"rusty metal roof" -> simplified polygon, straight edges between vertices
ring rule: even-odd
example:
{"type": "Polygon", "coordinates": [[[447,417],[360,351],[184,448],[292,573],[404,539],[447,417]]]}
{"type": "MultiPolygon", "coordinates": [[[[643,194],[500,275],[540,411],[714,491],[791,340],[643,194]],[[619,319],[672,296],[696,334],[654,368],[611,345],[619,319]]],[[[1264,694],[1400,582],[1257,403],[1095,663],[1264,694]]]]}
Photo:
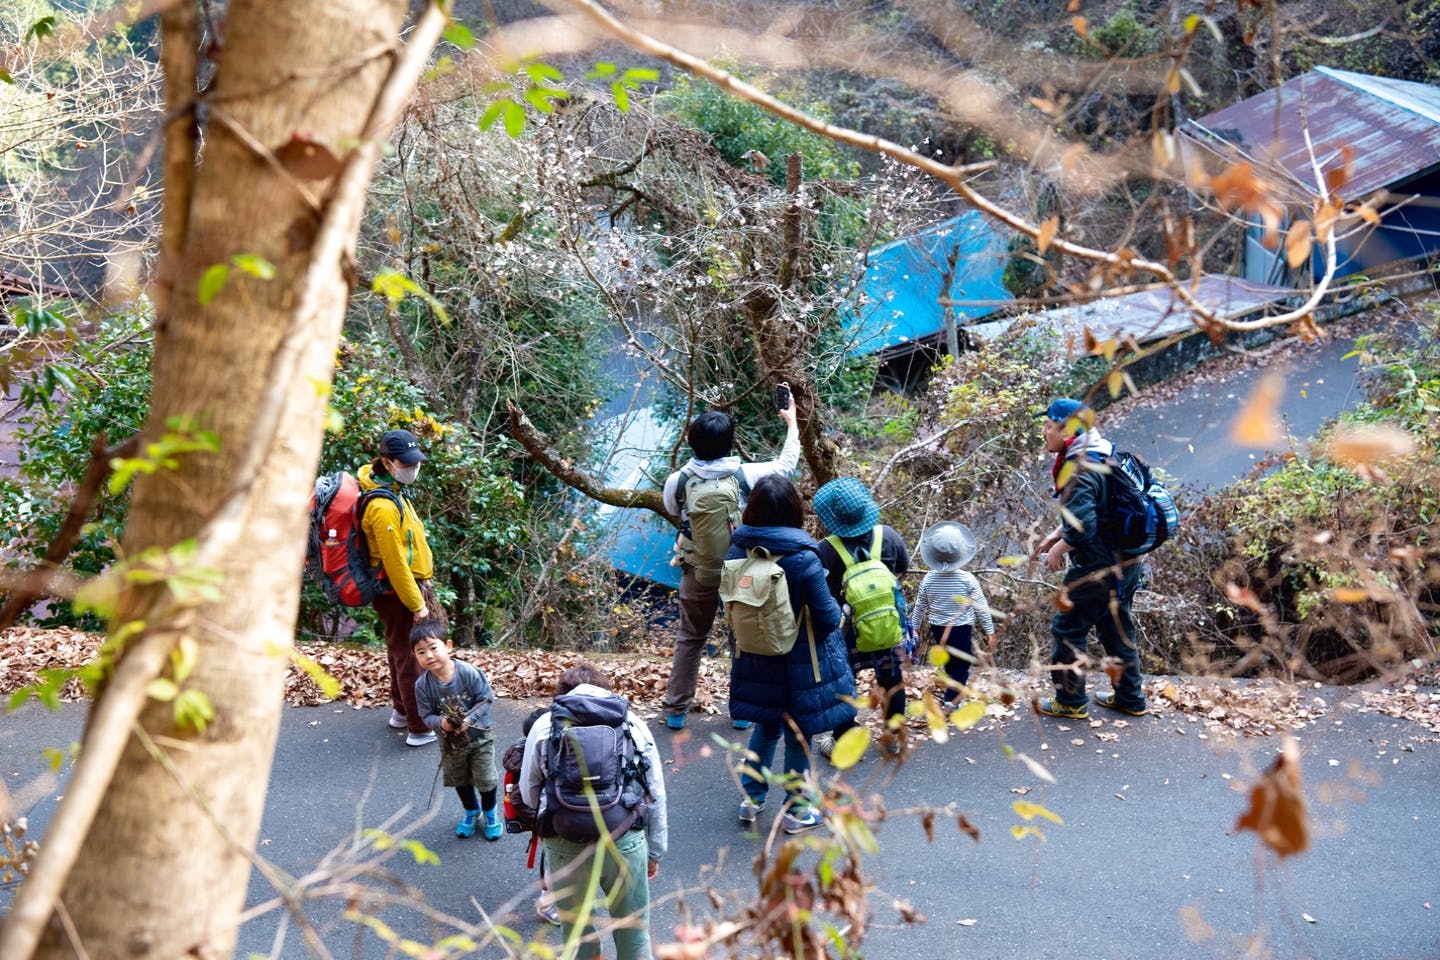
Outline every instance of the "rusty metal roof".
{"type": "Polygon", "coordinates": [[[1201,145],[1233,161],[1251,160],[1259,173],[1271,175],[1289,195],[1318,194],[1312,158],[1326,171],[1342,166],[1341,147],[1348,146],[1354,151],[1352,178],[1338,191],[1344,200],[1358,200],[1382,188],[1389,188],[1440,166],[1440,87],[1320,67],[1275,88],[1188,123],[1180,131],[1201,145]],[[1308,127],[1314,158],[1303,135],[1308,127]]]}

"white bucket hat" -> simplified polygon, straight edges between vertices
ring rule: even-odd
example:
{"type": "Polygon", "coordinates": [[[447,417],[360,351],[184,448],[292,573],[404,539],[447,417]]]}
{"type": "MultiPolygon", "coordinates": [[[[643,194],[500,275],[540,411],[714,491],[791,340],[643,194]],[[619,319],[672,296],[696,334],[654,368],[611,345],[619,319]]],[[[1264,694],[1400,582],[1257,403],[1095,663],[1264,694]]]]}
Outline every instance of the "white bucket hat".
{"type": "Polygon", "coordinates": [[[951,521],[942,521],[931,526],[922,534],[919,545],[919,551],[926,566],[935,571],[950,571],[959,569],[971,560],[977,551],[976,538],[966,525],[951,521]]]}

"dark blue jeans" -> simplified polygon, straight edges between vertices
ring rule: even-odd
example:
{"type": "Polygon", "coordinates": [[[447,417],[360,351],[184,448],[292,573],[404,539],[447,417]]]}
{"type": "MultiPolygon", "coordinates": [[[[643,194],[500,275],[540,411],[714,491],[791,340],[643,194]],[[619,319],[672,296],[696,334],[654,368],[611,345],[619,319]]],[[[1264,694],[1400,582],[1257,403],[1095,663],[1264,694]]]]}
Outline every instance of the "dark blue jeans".
{"type": "Polygon", "coordinates": [[[1054,643],[1052,676],[1058,701],[1066,706],[1079,707],[1087,704],[1085,674],[1072,666],[1086,650],[1089,632],[1093,627],[1107,655],[1121,661],[1121,675],[1113,685],[1117,705],[1130,709],[1141,709],[1145,704],[1131,604],[1143,577],[1143,564],[1137,559],[1125,567],[1118,582],[1113,568],[1068,572],[1065,579],[1072,608],[1053,617],[1051,626],[1054,643]]]}
{"type": "MultiPolygon", "coordinates": [[[[973,656],[973,624],[953,625],[932,624],[930,628],[932,636],[932,646],[943,647],[973,656]]],[[[969,659],[951,654],[944,667],[947,677],[960,685],[968,685],[968,677],[973,662],[969,659]]],[[[959,690],[947,686],[943,695],[944,703],[952,703],[959,698],[959,690]]]]}
{"type": "MultiPolygon", "coordinates": [[[[772,778],[779,783],[788,773],[803,778],[809,770],[808,744],[802,743],[789,724],[775,724],[755,723],[747,749],[756,756],[754,760],[747,758],[743,761],[743,766],[760,774],[759,778],[748,772],[741,772],[741,786],[746,796],[756,803],[764,804],[772,778]],[[773,763],[777,745],[783,735],[785,743],[783,772],[774,772],[773,763]]],[[[791,790],[792,798],[802,806],[807,802],[803,792],[791,790]]]]}

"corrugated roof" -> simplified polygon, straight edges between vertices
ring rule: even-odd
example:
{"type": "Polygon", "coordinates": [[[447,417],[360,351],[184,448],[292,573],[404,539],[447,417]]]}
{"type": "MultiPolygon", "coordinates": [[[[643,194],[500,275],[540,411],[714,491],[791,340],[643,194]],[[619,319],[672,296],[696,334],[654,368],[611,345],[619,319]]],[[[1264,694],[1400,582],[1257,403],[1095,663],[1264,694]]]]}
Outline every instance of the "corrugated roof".
{"type": "MultiPolygon", "coordinates": [[[[1087,326],[1097,339],[1134,339],[1141,344],[1179,332],[1196,331],[1188,308],[1167,284],[1151,289],[1068,307],[1058,308],[1031,315],[1030,319],[1039,328],[1053,331],[1058,335],[1060,349],[1068,349],[1072,336],[1077,350],[1083,350],[1081,338],[1087,326]]],[[[1259,284],[1224,275],[1206,274],[1195,285],[1186,282],[1197,300],[1223,319],[1239,317],[1296,294],[1293,289],[1259,284]]],[[[980,339],[992,339],[1004,333],[1019,317],[971,325],[965,329],[980,339]]]]}
{"type": "Polygon", "coordinates": [[[1321,67],[1290,80],[1283,85],[1186,124],[1181,131],[1209,149],[1235,160],[1251,160],[1259,170],[1268,170],[1294,191],[1317,194],[1312,158],[1303,135],[1308,125],[1315,158],[1325,172],[1341,165],[1340,148],[1347,145],[1354,150],[1352,179],[1339,191],[1344,200],[1359,199],[1440,166],[1440,87],[1321,67]]]}
{"type": "Polygon", "coordinates": [[[1005,237],[979,212],[971,210],[912,236],[904,237],[871,252],[865,276],[858,287],[860,299],[849,321],[850,355],[866,355],[937,333],[944,327],[941,287],[951,249],[959,248],[955,276],[949,291],[952,299],[983,301],[974,307],[955,306],[957,324],[996,311],[996,302],[1013,299],[1000,281],[1008,255],[1005,237]]]}

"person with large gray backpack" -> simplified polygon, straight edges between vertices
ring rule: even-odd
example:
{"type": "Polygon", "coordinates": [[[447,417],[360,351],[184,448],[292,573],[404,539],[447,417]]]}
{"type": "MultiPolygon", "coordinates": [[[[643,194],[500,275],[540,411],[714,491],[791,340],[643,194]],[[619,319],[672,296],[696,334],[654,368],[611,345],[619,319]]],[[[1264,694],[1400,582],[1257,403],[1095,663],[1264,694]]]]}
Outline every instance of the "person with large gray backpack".
{"type": "MultiPolygon", "coordinates": [[[[732,530],[738,523],[751,489],[761,478],[772,475],[788,476],[798,465],[800,446],[794,402],[784,384],[783,394],[777,387],[778,416],[787,424],[787,435],[778,458],[763,463],[743,463],[732,451],[735,425],[728,414],[713,409],[693,419],[686,435],[694,456],[681,468],[670,474],[663,489],[665,510],[681,521],[676,543],[676,562],[680,566],[679,615],[671,669],[662,703],[668,729],[682,730],[694,702],[700,664],[719,606],[718,593],[722,567],[729,551],[732,530]]],[[[736,729],[745,729],[749,725],[737,721],[736,729]]]]}
{"type": "Polygon", "coordinates": [[[629,708],[628,700],[611,692],[609,678],[596,665],[584,661],[567,668],[558,679],[551,709],[538,717],[526,736],[519,780],[520,799],[536,810],[536,831],[544,846],[546,876],[568,941],[584,916],[577,958],[588,960],[601,956],[586,904],[606,903],[611,918],[616,960],[651,960],[649,881],[655,878],[667,847],[668,821],[662,760],[647,724],[629,708]],[[597,890],[592,888],[596,857],[600,858],[597,890]]]}
{"type": "Polygon", "coordinates": [[[798,491],[787,478],[771,475],[757,482],[744,511],[742,525],[735,529],[720,591],[737,648],[731,664],[730,710],[732,718],[755,725],[739,772],[743,796],[738,815],[741,826],[753,830],[773,784],[781,786],[785,794],[784,833],[797,834],[820,826],[824,821],[807,790],[810,739],[854,717],[855,684],[839,631],[841,611],[829,589],[814,539],[803,530],[803,509],[798,491]],[[783,735],[785,745],[783,766],[774,767],[775,751],[783,735]]]}

